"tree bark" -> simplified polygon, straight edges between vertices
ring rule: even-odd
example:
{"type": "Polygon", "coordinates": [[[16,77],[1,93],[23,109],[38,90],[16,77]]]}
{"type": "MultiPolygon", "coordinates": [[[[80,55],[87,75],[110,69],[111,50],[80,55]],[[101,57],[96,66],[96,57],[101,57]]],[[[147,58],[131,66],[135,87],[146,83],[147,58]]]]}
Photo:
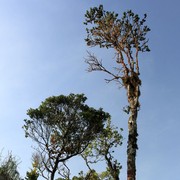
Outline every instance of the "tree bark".
{"type": "Polygon", "coordinates": [[[136,76],[131,76],[130,80],[127,86],[126,87],[127,91],[127,95],[129,104],[129,110],[130,116],[128,122],[128,129],[129,133],[128,137],[127,154],[127,180],[136,180],[136,152],[138,148],[137,141],[137,135],[138,137],[137,128],[137,118],[139,107],[139,100],[140,92],[139,88],[140,84],[140,79],[136,76]]]}
{"type": "Polygon", "coordinates": [[[129,113],[131,113],[128,123],[128,127],[129,133],[128,138],[127,155],[127,180],[136,180],[136,151],[138,147],[137,146],[137,135],[138,137],[137,128],[137,110],[133,110],[129,113]]]}

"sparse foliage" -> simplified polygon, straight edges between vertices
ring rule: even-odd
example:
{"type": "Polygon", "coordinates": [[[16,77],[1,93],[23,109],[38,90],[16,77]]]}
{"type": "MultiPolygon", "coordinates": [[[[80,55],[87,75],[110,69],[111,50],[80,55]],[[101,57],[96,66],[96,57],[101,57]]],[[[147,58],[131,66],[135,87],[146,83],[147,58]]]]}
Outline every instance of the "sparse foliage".
{"type": "Polygon", "coordinates": [[[0,169],[0,179],[7,180],[21,180],[20,175],[18,171],[18,165],[19,163],[17,159],[10,153],[9,153],[5,159],[1,162],[0,169]]]}
{"type": "Polygon", "coordinates": [[[107,179],[107,177],[114,180],[118,180],[121,167],[120,163],[115,159],[113,155],[115,151],[115,148],[122,145],[122,141],[123,139],[122,135],[118,132],[117,128],[114,127],[111,123],[111,122],[110,118],[109,118],[103,131],[97,136],[95,140],[90,143],[88,147],[81,155],[85,161],[90,171],[89,176],[92,172],[94,175],[94,170],[89,166],[92,164],[97,163],[100,161],[105,161],[107,165],[106,171],[103,172],[98,175],[99,179],[107,179]]]}
{"type": "Polygon", "coordinates": [[[88,46],[92,47],[97,46],[101,48],[113,48],[115,52],[116,58],[116,62],[117,66],[114,68],[109,70],[108,68],[103,65],[102,61],[98,59],[95,55],[89,52],[87,57],[86,62],[89,66],[88,71],[102,71],[110,75],[111,79],[106,79],[107,82],[113,81],[117,81],[121,86],[125,87],[127,93],[128,105],[128,109],[124,109],[129,113],[128,127],[129,133],[128,139],[127,156],[127,180],[136,180],[136,162],[137,139],[138,134],[137,131],[137,117],[140,106],[139,102],[141,81],[139,75],[140,75],[139,66],[139,52],[149,52],[147,34],[151,29],[145,25],[147,16],[145,13],[142,19],[136,14],[131,11],[124,12],[121,19],[118,18],[118,14],[104,10],[102,4],[98,7],[90,8],[90,10],[86,12],[85,17],[86,18],[84,24],[88,26],[86,29],[87,33],[87,37],[85,40],[88,46]]]}

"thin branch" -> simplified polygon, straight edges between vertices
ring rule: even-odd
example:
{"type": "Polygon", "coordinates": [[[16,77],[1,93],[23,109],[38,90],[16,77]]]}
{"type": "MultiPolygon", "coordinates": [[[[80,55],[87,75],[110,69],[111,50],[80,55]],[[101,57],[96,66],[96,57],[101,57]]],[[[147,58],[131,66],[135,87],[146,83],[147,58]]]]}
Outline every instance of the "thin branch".
{"type": "Polygon", "coordinates": [[[107,78],[106,81],[111,82],[109,81],[115,80],[117,81],[122,78],[121,76],[117,75],[116,75],[108,70],[102,65],[102,61],[99,61],[94,55],[89,52],[88,53],[88,58],[85,59],[85,62],[89,65],[88,70],[88,72],[97,71],[103,71],[112,76],[113,78],[109,80],[107,78]]]}
{"type": "Polygon", "coordinates": [[[85,156],[84,157],[82,153],[81,156],[84,160],[86,164],[86,165],[91,172],[92,170],[89,164],[90,163],[85,156]]]}

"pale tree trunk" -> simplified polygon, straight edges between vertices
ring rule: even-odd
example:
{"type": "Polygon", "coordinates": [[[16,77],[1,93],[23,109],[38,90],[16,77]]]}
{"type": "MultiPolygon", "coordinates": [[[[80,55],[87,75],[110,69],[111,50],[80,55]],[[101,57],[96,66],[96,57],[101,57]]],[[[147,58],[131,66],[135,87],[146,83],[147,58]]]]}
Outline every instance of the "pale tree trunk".
{"type": "Polygon", "coordinates": [[[139,99],[140,93],[139,89],[140,83],[140,79],[137,77],[131,76],[128,85],[126,86],[127,92],[128,101],[129,105],[129,112],[130,116],[128,122],[128,129],[129,133],[128,137],[127,154],[127,180],[136,180],[136,152],[138,148],[137,143],[137,135],[138,137],[137,128],[137,118],[139,107],[139,99]]]}

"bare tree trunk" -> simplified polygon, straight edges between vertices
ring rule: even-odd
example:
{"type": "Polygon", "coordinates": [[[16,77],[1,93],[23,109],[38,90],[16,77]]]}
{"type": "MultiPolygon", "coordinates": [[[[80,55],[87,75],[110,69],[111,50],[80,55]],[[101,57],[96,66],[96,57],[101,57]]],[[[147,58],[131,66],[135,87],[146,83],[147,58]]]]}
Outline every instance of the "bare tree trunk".
{"type": "Polygon", "coordinates": [[[136,151],[138,147],[137,146],[137,135],[138,137],[137,128],[137,121],[136,123],[137,117],[137,110],[133,110],[129,113],[131,113],[130,116],[128,123],[128,127],[129,133],[128,138],[127,155],[127,180],[135,180],[136,178],[136,151]]]}
{"type": "Polygon", "coordinates": [[[128,85],[126,86],[128,99],[129,105],[129,110],[130,116],[128,122],[128,129],[129,133],[128,137],[127,154],[127,180],[136,180],[136,152],[138,148],[137,141],[137,135],[138,137],[137,128],[137,117],[140,104],[139,103],[139,98],[140,94],[139,87],[141,82],[138,76],[131,76],[128,85]]]}

